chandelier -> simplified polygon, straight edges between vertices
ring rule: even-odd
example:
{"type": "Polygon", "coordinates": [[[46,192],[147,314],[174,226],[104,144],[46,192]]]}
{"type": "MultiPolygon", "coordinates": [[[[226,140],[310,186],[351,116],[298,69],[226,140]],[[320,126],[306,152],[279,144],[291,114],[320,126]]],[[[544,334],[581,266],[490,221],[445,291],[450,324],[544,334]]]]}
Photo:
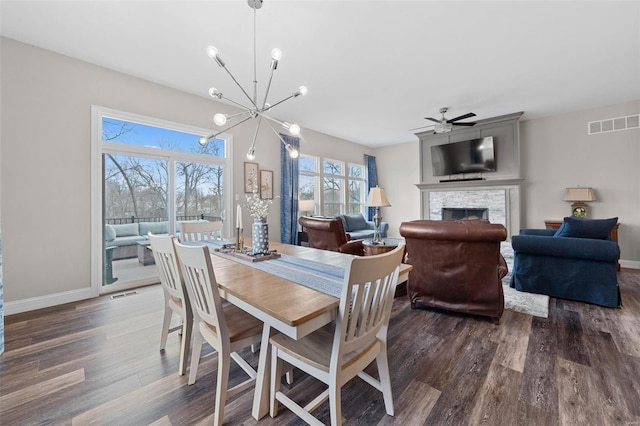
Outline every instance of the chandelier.
{"type": "Polygon", "coordinates": [[[292,94],[273,104],[269,104],[267,100],[274,73],[282,56],[282,51],[275,47],[271,53],[270,76],[262,102],[258,102],[257,94],[256,59],[256,10],[262,7],[262,0],[247,0],[248,5],[253,9],[254,20],[253,24],[254,35],[253,39],[254,63],[253,97],[249,95],[245,89],[232,74],[220,56],[218,50],[213,46],[207,47],[207,55],[223,68],[246,97],[250,104],[249,106],[232,100],[226,97],[217,89],[213,87],[209,89],[209,95],[214,98],[223,99],[243,109],[243,111],[235,114],[227,114],[219,113],[215,114],[213,120],[216,125],[224,128],[205,137],[200,137],[199,143],[204,146],[217,136],[251,119],[258,119],[251,146],[246,155],[247,159],[251,160],[255,159],[255,144],[260,127],[263,121],[269,126],[284,145],[292,159],[298,157],[299,152],[283,139],[273,126],[272,122],[282,127],[294,136],[300,136],[300,126],[294,123],[283,122],[272,117],[267,114],[276,106],[292,98],[306,95],[308,90],[305,86],[301,86],[292,94]],[[229,123],[236,120],[235,124],[229,123]]]}

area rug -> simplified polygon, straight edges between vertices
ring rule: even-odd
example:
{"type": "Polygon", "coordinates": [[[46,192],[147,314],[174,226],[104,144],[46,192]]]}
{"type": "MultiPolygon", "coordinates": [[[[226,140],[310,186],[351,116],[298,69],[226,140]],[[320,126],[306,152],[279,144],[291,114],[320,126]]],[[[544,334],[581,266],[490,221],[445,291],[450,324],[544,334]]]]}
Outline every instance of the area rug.
{"type": "Polygon", "coordinates": [[[501,245],[501,252],[509,268],[509,273],[502,279],[505,305],[505,309],[511,310],[543,318],[548,318],[549,296],[530,293],[522,292],[510,287],[511,272],[513,268],[513,250],[510,242],[503,242],[501,245]]]}

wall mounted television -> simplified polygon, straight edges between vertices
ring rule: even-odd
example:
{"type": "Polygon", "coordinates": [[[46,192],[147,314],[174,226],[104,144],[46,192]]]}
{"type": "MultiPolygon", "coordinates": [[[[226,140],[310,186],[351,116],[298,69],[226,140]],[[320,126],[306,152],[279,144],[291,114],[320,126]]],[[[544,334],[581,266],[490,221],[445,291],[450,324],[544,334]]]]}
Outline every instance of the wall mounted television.
{"type": "Polygon", "coordinates": [[[441,176],[470,173],[493,172],[497,170],[496,167],[493,138],[493,136],[433,146],[431,148],[431,155],[433,174],[435,176],[441,176]]]}

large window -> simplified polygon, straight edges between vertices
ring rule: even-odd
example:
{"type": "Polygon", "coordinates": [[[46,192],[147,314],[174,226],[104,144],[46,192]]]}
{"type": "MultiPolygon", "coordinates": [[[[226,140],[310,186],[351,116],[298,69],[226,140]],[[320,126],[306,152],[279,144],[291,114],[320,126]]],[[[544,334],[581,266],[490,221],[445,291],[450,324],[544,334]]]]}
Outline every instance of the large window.
{"type": "Polygon", "coordinates": [[[300,173],[299,184],[300,214],[310,214],[303,200],[314,200],[314,209],[313,213],[326,216],[332,216],[342,213],[355,213],[362,212],[364,208],[364,165],[348,163],[338,160],[325,158],[325,159],[307,155],[300,155],[299,166],[300,173]]]}
{"type": "MultiPolygon", "coordinates": [[[[228,139],[214,139],[204,147],[199,144],[199,138],[206,130],[102,108],[94,107],[94,132],[96,155],[102,160],[95,163],[95,176],[100,176],[101,185],[94,186],[96,209],[101,218],[96,234],[100,234],[104,242],[96,235],[101,247],[103,270],[101,284],[119,287],[139,285],[157,277],[156,269],[146,249],[145,232],[179,235],[180,222],[198,220],[223,221],[231,203],[231,160],[227,154],[231,152],[228,139]]],[[[224,223],[225,234],[230,235],[229,224],[224,223]]]]}

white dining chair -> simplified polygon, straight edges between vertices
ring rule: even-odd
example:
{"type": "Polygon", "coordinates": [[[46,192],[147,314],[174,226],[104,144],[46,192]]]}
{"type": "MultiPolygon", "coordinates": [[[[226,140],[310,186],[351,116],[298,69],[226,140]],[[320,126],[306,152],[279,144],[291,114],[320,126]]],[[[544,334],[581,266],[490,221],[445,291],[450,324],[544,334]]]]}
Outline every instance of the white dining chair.
{"type": "Polygon", "coordinates": [[[221,221],[210,221],[206,222],[180,222],[180,242],[208,240],[222,240],[222,230],[223,226],[221,221]]]}
{"type": "Polygon", "coordinates": [[[400,246],[382,255],[350,258],[346,268],[337,320],[298,341],[279,333],[271,337],[272,352],[270,406],[270,416],[276,417],[279,401],[306,422],[313,425],[323,424],[310,413],[329,399],[331,425],[341,425],[341,387],[357,375],[383,393],[386,413],[392,416],[394,412],[387,353],[387,329],[404,246],[400,246]],[[283,361],[302,370],[326,384],[328,388],[303,408],[279,390],[283,361]],[[379,380],[365,373],[364,369],[375,360],[377,365],[379,380]]]}
{"type": "Polygon", "coordinates": [[[202,344],[205,339],[218,353],[218,362],[214,424],[222,425],[224,417],[224,409],[227,399],[255,384],[257,373],[236,351],[256,343],[260,341],[264,323],[232,304],[223,305],[220,297],[208,246],[190,246],[174,242],[178,256],[183,278],[192,304],[194,317],[193,328],[193,345],[188,384],[193,384],[196,379],[202,344]],[[231,358],[249,375],[249,379],[227,390],[231,358]]]}
{"type": "Polygon", "coordinates": [[[182,330],[179,368],[179,375],[185,375],[191,341],[191,337],[193,322],[193,315],[189,300],[184,287],[173,242],[176,239],[172,236],[155,236],[149,232],[148,237],[164,294],[164,312],[161,333],[160,348],[161,352],[165,349],[168,336],[171,331],[182,330]],[[181,317],[182,322],[181,326],[170,328],[171,319],[174,313],[181,317]]]}

